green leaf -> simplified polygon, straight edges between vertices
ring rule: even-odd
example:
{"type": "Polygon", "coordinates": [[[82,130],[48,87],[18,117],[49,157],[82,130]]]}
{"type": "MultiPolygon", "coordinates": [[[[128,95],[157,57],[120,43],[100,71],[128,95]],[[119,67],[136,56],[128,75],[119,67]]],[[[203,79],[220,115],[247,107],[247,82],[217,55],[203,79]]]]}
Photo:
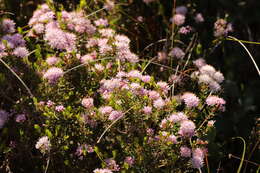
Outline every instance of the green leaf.
{"type": "Polygon", "coordinates": [[[41,131],[41,129],[39,125],[37,123],[36,125],[35,123],[34,128],[39,134],[41,131]]]}
{"type": "Polygon", "coordinates": [[[46,129],[45,130],[45,134],[50,138],[52,138],[53,135],[52,134],[50,130],[46,129]]]}
{"type": "Polygon", "coordinates": [[[81,9],[82,9],[87,5],[86,0],[80,0],[80,6],[79,4],[80,8],[81,9]]]}

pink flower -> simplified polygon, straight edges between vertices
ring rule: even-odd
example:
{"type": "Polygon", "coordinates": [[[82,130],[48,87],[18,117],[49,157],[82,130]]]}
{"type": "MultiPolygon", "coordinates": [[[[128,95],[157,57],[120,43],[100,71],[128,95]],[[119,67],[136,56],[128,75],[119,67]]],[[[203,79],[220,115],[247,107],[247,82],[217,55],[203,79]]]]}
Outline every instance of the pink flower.
{"type": "Polygon", "coordinates": [[[158,52],[158,61],[163,61],[167,59],[167,54],[164,52],[158,52]]]}
{"type": "Polygon", "coordinates": [[[14,49],[13,54],[18,57],[22,58],[28,56],[29,53],[26,47],[18,47],[14,49]]]}
{"type": "Polygon", "coordinates": [[[201,68],[202,66],[206,65],[206,63],[204,59],[202,58],[201,58],[194,60],[193,63],[196,67],[197,65],[197,68],[201,68]]]}
{"type": "Polygon", "coordinates": [[[215,73],[216,71],[214,67],[210,65],[205,65],[203,66],[199,69],[201,74],[206,74],[210,76],[211,78],[215,73]]]}
{"type": "Polygon", "coordinates": [[[14,33],[15,31],[15,22],[13,20],[7,19],[3,19],[1,25],[2,23],[1,29],[2,27],[3,32],[9,34],[10,33],[14,33]]]}
{"type": "Polygon", "coordinates": [[[187,116],[182,112],[180,112],[176,114],[172,114],[170,117],[169,116],[167,120],[171,122],[172,123],[179,123],[185,120],[188,120],[187,116]]]}
{"type": "Polygon", "coordinates": [[[202,14],[201,13],[197,13],[194,19],[195,19],[196,23],[200,23],[204,22],[204,19],[202,14]]]}
{"type": "Polygon", "coordinates": [[[117,73],[116,77],[119,78],[126,77],[127,75],[125,72],[121,71],[117,73]]]}
{"type": "Polygon", "coordinates": [[[106,0],[106,3],[104,4],[104,8],[109,11],[113,9],[114,9],[115,5],[115,3],[114,2],[110,0],[106,0]]]}
{"type": "Polygon", "coordinates": [[[152,90],[153,91],[149,91],[148,94],[148,95],[150,99],[155,100],[160,98],[160,94],[156,91],[152,90]]]}
{"type": "Polygon", "coordinates": [[[218,71],[217,72],[213,74],[213,77],[218,83],[222,83],[224,81],[224,77],[222,73],[218,71]]]}
{"type": "Polygon", "coordinates": [[[59,105],[55,107],[55,109],[57,112],[61,112],[65,110],[65,109],[63,105],[59,105]]]}
{"type": "Polygon", "coordinates": [[[191,26],[184,26],[180,28],[178,32],[181,34],[186,35],[192,31],[192,30],[191,26]]]}
{"type": "Polygon", "coordinates": [[[99,18],[101,19],[99,19],[95,21],[94,22],[96,26],[108,26],[108,21],[105,19],[99,18]]]}
{"type": "Polygon", "coordinates": [[[132,166],[134,163],[135,159],[133,157],[129,156],[125,158],[124,162],[128,164],[130,166],[132,166]]]}
{"type": "Polygon", "coordinates": [[[48,57],[46,60],[46,63],[49,65],[54,65],[58,63],[59,59],[57,57],[53,56],[52,57],[48,57]]]}
{"type": "Polygon", "coordinates": [[[48,80],[50,84],[51,83],[56,83],[59,78],[63,76],[63,70],[61,68],[53,67],[51,68],[50,68],[44,73],[43,78],[48,80]]]}
{"type": "Polygon", "coordinates": [[[175,12],[176,10],[176,14],[180,14],[185,16],[188,11],[187,7],[183,6],[177,6],[175,12]]]}
{"type": "Polygon", "coordinates": [[[181,14],[175,14],[172,19],[172,22],[178,26],[180,26],[184,24],[185,22],[185,16],[181,14]]]}
{"type": "Polygon", "coordinates": [[[16,120],[15,118],[16,122],[21,123],[25,121],[26,119],[26,118],[25,114],[20,114],[16,115],[16,120]]]}
{"type": "Polygon", "coordinates": [[[93,104],[94,101],[93,98],[83,98],[82,103],[83,106],[88,109],[89,108],[93,107],[94,106],[94,102],[93,104]]]}
{"type": "Polygon", "coordinates": [[[204,154],[205,156],[203,149],[199,148],[197,148],[194,150],[193,151],[192,155],[193,153],[193,157],[199,157],[204,158],[204,154]]]}
{"type": "Polygon", "coordinates": [[[193,169],[194,168],[201,169],[199,168],[203,167],[204,162],[202,158],[200,157],[192,157],[191,161],[193,169]]]}
{"type": "Polygon", "coordinates": [[[183,99],[185,103],[188,108],[190,108],[197,107],[199,103],[199,99],[195,94],[187,92],[188,93],[184,93],[181,97],[182,101],[183,99]]]}
{"type": "Polygon", "coordinates": [[[165,82],[160,81],[159,83],[158,81],[156,85],[165,93],[167,93],[170,88],[168,84],[165,82]]]}
{"type": "Polygon", "coordinates": [[[92,172],[95,173],[114,173],[109,169],[96,169],[92,172]]]}
{"type": "Polygon", "coordinates": [[[215,123],[215,120],[210,120],[209,122],[208,120],[207,127],[213,127],[215,123]]]}
{"type": "Polygon", "coordinates": [[[6,40],[7,42],[7,46],[9,46],[11,48],[21,47],[25,47],[25,39],[24,41],[23,36],[17,33],[17,34],[10,35],[6,35],[2,37],[2,40],[6,40]]]}
{"type": "Polygon", "coordinates": [[[191,157],[191,149],[185,146],[182,146],[180,149],[180,153],[182,157],[191,157]]]}
{"type": "Polygon", "coordinates": [[[152,113],[152,107],[148,106],[145,106],[142,111],[146,114],[148,114],[152,113]]]}
{"type": "Polygon", "coordinates": [[[110,106],[103,106],[105,107],[100,107],[99,110],[100,113],[104,115],[110,114],[113,110],[114,109],[110,106]]]}
{"type": "Polygon", "coordinates": [[[170,135],[167,139],[167,141],[173,143],[173,144],[177,144],[178,142],[177,141],[177,137],[174,135],[170,135]]]}
{"type": "Polygon", "coordinates": [[[160,109],[164,107],[165,105],[165,101],[161,98],[156,99],[158,100],[154,100],[153,105],[155,108],[160,109]]]}
{"type": "Polygon", "coordinates": [[[41,137],[38,141],[35,146],[37,148],[35,149],[39,149],[42,153],[45,153],[50,150],[51,143],[50,142],[47,136],[42,136],[44,137],[41,137]]]}
{"type": "Polygon", "coordinates": [[[223,98],[219,98],[218,96],[211,95],[213,96],[208,96],[206,100],[206,104],[210,106],[216,106],[222,111],[226,110],[225,109],[225,106],[223,106],[227,103],[226,102],[223,98]]]}
{"type": "Polygon", "coordinates": [[[46,34],[45,32],[44,40],[46,40],[51,47],[56,49],[63,50],[72,51],[76,46],[76,35],[75,35],[71,33],[65,32],[62,30],[56,27],[51,27],[47,28],[46,26],[46,34]]]}
{"type": "Polygon", "coordinates": [[[104,28],[106,29],[100,29],[99,31],[102,36],[105,37],[110,38],[108,37],[113,37],[115,33],[115,31],[114,30],[109,28],[104,28]]]}
{"type": "Polygon", "coordinates": [[[129,72],[128,75],[129,78],[136,78],[141,79],[142,78],[142,74],[137,70],[133,70],[129,72]]]}
{"type": "Polygon", "coordinates": [[[180,128],[178,133],[182,136],[185,137],[189,137],[189,138],[193,136],[195,133],[195,128],[196,128],[194,123],[193,122],[189,120],[184,120],[186,121],[182,121],[181,124],[180,128]]]}
{"type": "Polygon", "coordinates": [[[113,121],[117,119],[122,116],[123,116],[123,113],[120,111],[112,111],[109,116],[108,120],[112,120],[113,121]]]}
{"type": "Polygon", "coordinates": [[[106,163],[108,168],[113,171],[119,171],[120,169],[119,165],[117,165],[116,161],[114,159],[110,158],[105,160],[106,163]]]}
{"type": "Polygon", "coordinates": [[[214,24],[214,35],[215,37],[219,37],[226,36],[228,33],[233,31],[232,24],[229,23],[228,24],[226,20],[222,19],[218,19],[214,24]]]}
{"type": "Polygon", "coordinates": [[[185,54],[182,49],[179,48],[179,47],[175,47],[169,52],[169,56],[174,57],[178,59],[183,59],[185,55],[185,54]]]}
{"type": "Polygon", "coordinates": [[[54,104],[55,103],[50,100],[48,100],[46,104],[48,108],[49,107],[52,107],[54,104]]]}
{"type": "Polygon", "coordinates": [[[143,22],[144,20],[143,16],[138,16],[137,18],[138,22],[143,22]]]}
{"type": "Polygon", "coordinates": [[[165,129],[167,126],[167,119],[163,119],[160,124],[160,128],[165,129]]]}
{"type": "Polygon", "coordinates": [[[101,64],[96,64],[94,65],[95,69],[99,72],[102,72],[104,70],[104,66],[101,64]]]}
{"type": "Polygon", "coordinates": [[[152,128],[148,128],[146,131],[147,135],[151,136],[154,135],[154,130],[152,128]]]}
{"type": "Polygon", "coordinates": [[[151,78],[151,76],[147,75],[145,75],[141,77],[141,80],[146,83],[150,82],[151,78]]]}

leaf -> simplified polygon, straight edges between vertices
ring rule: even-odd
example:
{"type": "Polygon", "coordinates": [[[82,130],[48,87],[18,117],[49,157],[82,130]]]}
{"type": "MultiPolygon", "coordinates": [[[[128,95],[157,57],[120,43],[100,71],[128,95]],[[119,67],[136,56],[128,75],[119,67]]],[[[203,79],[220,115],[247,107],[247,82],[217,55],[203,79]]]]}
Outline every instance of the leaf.
{"type": "Polygon", "coordinates": [[[41,129],[39,125],[37,123],[36,125],[35,123],[34,128],[39,134],[41,131],[41,129]]]}
{"type": "Polygon", "coordinates": [[[45,130],[45,134],[50,138],[52,138],[53,135],[52,134],[50,130],[46,129],[45,130]]]}

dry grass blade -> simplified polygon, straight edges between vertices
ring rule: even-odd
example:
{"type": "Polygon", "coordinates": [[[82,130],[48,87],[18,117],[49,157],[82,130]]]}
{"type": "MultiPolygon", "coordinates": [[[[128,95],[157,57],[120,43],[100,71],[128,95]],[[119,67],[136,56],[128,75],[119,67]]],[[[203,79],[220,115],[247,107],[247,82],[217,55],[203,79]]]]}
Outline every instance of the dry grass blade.
{"type": "Polygon", "coordinates": [[[258,73],[258,74],[260,78],[260,71],[253,57],[249,51],[246,47],[241,41],[234,37],[230,36],[227,36],[230,38],[236,41],[245,49],[252,61],[258,73]]]}
{"type": "Polygon", "coordinates": [[[29,88],[21,78],[13,71],[11,67],[7,64],[0,58],[0,60],[4,65],[5,66],[9,69],[14,76],[19,80],[26,89],[29,94],[31,98],[35,98],[34,97],[32,93],[29,88]]]}

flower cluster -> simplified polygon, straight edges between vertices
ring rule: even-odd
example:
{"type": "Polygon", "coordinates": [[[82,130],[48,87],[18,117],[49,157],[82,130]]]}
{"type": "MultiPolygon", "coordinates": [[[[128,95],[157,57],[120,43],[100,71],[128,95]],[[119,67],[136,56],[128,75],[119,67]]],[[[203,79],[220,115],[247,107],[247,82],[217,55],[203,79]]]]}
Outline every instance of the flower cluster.
{"type": "Polygon", "coordinates": [[[227,23],[227,21],[223,19],[218,19],[214,24],[214,36],[216,37],[220,37],[227,36],[228,33],[233,31],[233,28],[231,23],[227,23]]]}
{"type": "Polygon", "coordinates": [[[220,71],[216,71],[214,67],[205,63],[206,62],[202,59],[198,59],[192,62],[199,68],[199,71],[194,72],[192,75],[194,78],[198,78],[198,83],[206,84],[210,89],[212,92],[216,92],[221,90],[221,88],[220,84],[224,81],[224,77],[222,73],[220,71]]]}
{"type": "Polygon", "coordinates": [[[36,149],[39,149],[42,153],[46,153],[50,151],[51,144],[48,137],[46,136],[42,136],[44,137],[41,137],[38,141],[35,146],[36,149]]]}
{"type": "Polygon", "coordinates": [[[23,36],[20,34],[14,32],[16,32],[15,27],[15,22],[9,19],[4,19],[0,25],[1,31],[2,29],[4,35],[1,37],[0,35],[0,58],[2,57],[9,56],[13,56],[22,58],[28,56],[29,54],[29,52],[27,48],[26,49],[25,40],[24,41],[23,36]]]}
{"type": "MultiPolygon", "coordinates": [[[[155,52],[156,63],[149,59],[147,65],[144,59],[140,60],[138,56],[130,50],[130,39],[109,26],[113,23],[104,17],[107,15],[88,15],[85,10],[79,8],[77,11],[54,11],[46,4],[42,4],[34,13],[29,22],[29,30],[25,32],[28,39],[23,40],[23,35],[15,33],[15,23],[9,19],[4,19],[1,24],[1,30],[5,35],[1,36],[0,51],[0,56],[16,56],[31,69],[35,70],[35,75],[40,78],[34,91],[35,98],[27,100],[23,98],[19,99],[15,108],[29,105],[28,112],[33,112],[36,116],[31,117],[25,110],[13,117],[19,126],[24,126],[28,123],[34,123],[33,128],[39,139],[32,144],[43,154],[47,154],[51,161],[59,163],[62,158],[67,166],[85,167],[88,172],[100,173],[125,172],[135,172],[156,168],[163,163],[166,168],[170,165],[174,165],[174,171],[181,172],[187,168],[192,169],[202,169],[207,152],[208,136],[208,129],[214,129],[214,116],[220,111],[224,111],[226,101],[218,96],[224,77],[222,73],[206,63],[204,59],[193,60],[193,48],[197,43],[195,38],[190,46],[182,41],[173,40],[174,44],[170,46],[166,43],[164,49],[155,52]],[[31,63],[30,58],[21,58],[29,55],[25,40],[30,40],[28,46],[35,56],[35,60],[31,63]],[[153,64],[157,64],[163,73],[157,72],[158,67],[153,64]]],[[[202,14],[195,11],[190,11],[184,6],[177,6],[171,21],[176,36],[188,38],[196,29],[192,26],[200,25],[204,20],[202,14]],[[189,13],[196,13],[192,17],[193,25],[186,25],[189,20],[189,13]]],[[[0,109],[0,128],[4,127],[10,116],[6,111],[0,109]]],[[[104,6],[107,14],[116,8],[113,1],[107,0],[104,6]]],[[[220,20],[215,27],[220,33],[221,27],[227,29],[227,24],[220,20]]],[[[143,0],[145,7],[155,0],[143,0]]],[[[143,23],[144,19],[139,15],[138,22],[143,23]]],[[[20,134],[25,134],[21,129],[20,134]]]]}

